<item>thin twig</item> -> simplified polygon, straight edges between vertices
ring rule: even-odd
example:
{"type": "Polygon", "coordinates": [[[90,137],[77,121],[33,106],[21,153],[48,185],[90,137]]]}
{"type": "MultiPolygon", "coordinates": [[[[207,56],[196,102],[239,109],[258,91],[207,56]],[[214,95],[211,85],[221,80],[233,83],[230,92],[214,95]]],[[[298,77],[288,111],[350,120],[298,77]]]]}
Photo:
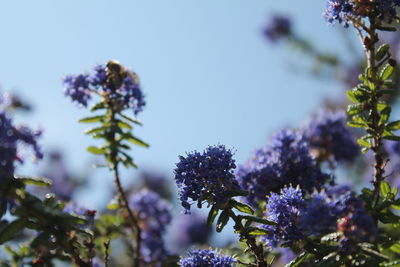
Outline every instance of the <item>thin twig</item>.
{"type": "Polygon", "coordinates": [[[121,207],[125,209],[128,215],[128,221],[133,233],[136,233],[136,242],[134,262],[134,267],[139,267],[140,263],[141,253],[141,230],[138,222],[135,216],[129,206],[128,200],[121,183],[118,165],[119,165],[118,156],[118,142],[116,139],[116,133],[117,125],[115,117],[117,112],[114,109],[113,103],[109,103],[110,111],[110,126],[111,132],[109,138],[111,144],[111,148],[110,159],[112,163],[111,168],[114,174],[114,182],[117,189],[119,202],[121,207]]]}
{"type": "Polygon", "coordinates": [[[242,226],[241,218],[235,214],[232,210],[229,210],[229,216],[234,220],[235,224],[235,225],[241,233],[246,239],[246,243],[248,247],[254,254],[256,258],[257,264],[254,266],[261,267],[269,267],[264,258],[263,246],[261,245],[257,245],[256,241],[254,237],[247,234],[243,225],[242,226]]]}
{"type": "Polygon", "coordinates": [[[109,267],[109,256],[110,242],[110,238],[108,241],[103,243],[104,247],[104,257],[105,267],[109,267]]]}
{"type": "Polygon", "coordinates": [[[128,220],[133,231],[134,232],[136,232],[136,243],[135,252],[134,266],[139,267],[140,261],[141,239],[141,230],[137,220],[129,206],[129,203],[120,181],[119,173],[118,169],[118,165],[115,165],[113,169],[114,173],[114,179],[118,192],[120,204],[121,204],[128,214],[128,220]]]}

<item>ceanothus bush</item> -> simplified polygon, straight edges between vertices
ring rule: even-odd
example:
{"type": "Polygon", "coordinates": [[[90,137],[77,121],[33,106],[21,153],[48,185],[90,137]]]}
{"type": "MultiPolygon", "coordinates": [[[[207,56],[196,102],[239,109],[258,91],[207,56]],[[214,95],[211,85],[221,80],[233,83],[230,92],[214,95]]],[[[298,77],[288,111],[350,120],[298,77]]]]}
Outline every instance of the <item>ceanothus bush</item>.
{"type": "Polygon", "coordinates": [[[354,28],[366,57],[349,60],[342,54],[336,55],[319,48],[296,32],[292,18],[281,15],[271,16],[262,33],[267,40],[276,44],[289,43],[311,59],[311,72],[318,77],[326,76],[339,80],[347,89],[346,98],[326,99],[323,107],[303,124],[279,131],[262,147],[255,150],[245,162],[237,166],[232,150],[221,144],[207,147],[202,151],[194,151],[178,157],[173,173],[178,192],[172,200],[167,175],[157,175],[150,170],[124,188],[122,175],[137,175],[130,170],[138,168],[132,154],[133,145],[148,148],[148,144],[132,133],[143,123],[137,118],[147,104],[137,74],[114,60],[95,66],[91,72],[67,76],[63,79],[64,95],[90,114],[78,121],[93,126],[84,132],[97,143],[88,147],[87,151],[102,158],[95,166],[106,168],[105,179],[113,178],[108,206],[96,210],[82,209],[81,197],[87,178],[74,179],[61,160],[61,154],[51,153],[49,166],[42,173],[50,178],[20,175],[18,163],[23,164],[27,148],[33,151],[34,160],[43,158],[43,151],[38,142],[41,132],[14,123],[19,111],[32,111],[31,106],[18,97],[4,94],[0,96],[0,243],[9,256],[0,256],[0,266],[55,266],[59,265],[86,267],[100,266],[171,267],[296,266],[336,267],[351,266],[398,266],[400,262],[400,199],[398,195],[399,137],[400,121],[391,119],[400,86],[400,71],[396,68],[398,55],[398,37],[393,35],[400,23],[397,12],[400,0],[327,0],[324,14],[327,24],[340,24],[346,28],[354,28]],[[232,242],[222,239],[217,240],[221,249],[211,250],[210,229],[230,235],[232,242]],[[174,221],[174,198],[182,207],[175,210],[184,213],[174,221]],[[193,212],[193,205],[203,210],[193,212]]]}

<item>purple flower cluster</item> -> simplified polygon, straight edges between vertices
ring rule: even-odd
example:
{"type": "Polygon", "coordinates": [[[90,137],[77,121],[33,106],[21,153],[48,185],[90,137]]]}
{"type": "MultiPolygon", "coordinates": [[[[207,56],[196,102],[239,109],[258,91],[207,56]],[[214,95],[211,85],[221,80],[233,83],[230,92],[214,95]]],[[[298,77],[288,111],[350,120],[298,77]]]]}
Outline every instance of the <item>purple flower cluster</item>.
{"type": "Polygon", "coordinates": [[[171,221],[170,206],[166,201],[160,198],[158,194],[147,190],[143,190],[131,197],[129,203],[130,207],[137,217],[139,221],[139,225],[141,229],[141,242],[142,240],[141,252],[144,262],[149,263],[149,262],[162,260],[167,254],[167,252],[164,246],[163,236],[166,231],[166,227],[171,221]]]}
{"type": "Polygon", "coordinates": [[[4,111],[0,115],[0,179],[13,177],[15,168],[15,161],[23,162],[23,158],[20,150],[21,143],[32,148],[34,152],[34,159],[41,159],[43,155],[37,141],[41,134],[41,131],[33,131],[25,126],[19,126],[15,127],[12,122],[12,121],[4,111]]]}
{"type": "Polygon", "coordinates": [[[226,256],[222,255],[215,251],[206,249],[207,250],[201,250],[197,249],[189,252],[187,257],[182,258],[179,262],[180,266],[185,267],[233,267],[236,260],[230,256],[226,256]]]}
{"type": "Polygon", "coordinates": [[[233,173],[236,167],[235,162],[232,157],[232,152],[228,150],[222,145],[208,147],[203,153],[195,151],[187,154],[186,157],[182,156],[179,157],[180,161],[176,165],[175,174],[175,178],[179,191],[180,198],[182,205],[188,213],[191,205],[190,200],[195,201],[206,201],[210,204],[216,204],[219,206],[224,206],[232,196],[233,191],[240,189],[239,185],[233,173]]]}
{"type": "Polygon", "coordinates": [[[264,29],[264,34],[271,42],[275,42],[283,38],[284,37],[289,36],[292,32],[291,28],[292,24],[290,20],[287,16],[281,15],[272,15],[274,16],[270,17],[264,29]]]}
{"type": "Polygon", "coordinates": [[[301,228],[302,232],[308,235],[320,236],[328,233],[335,232],[336,228],[336,221],[337,219],[333,201],[324,191],[319,193],[314,193],[311,197],[304,209],[301,212],[301,216],[299,220],[299,227],[301,228]]]}
{"type": "Polygon", "coordinates": [[[344,0],[328,0],[324,15],[328,23],[333,24],[336,22],[343,24],[346,28],[349,24],[350,18],[358,19],[370,16],[378,19],[387,23],[391,23],[397,15],[396,8],[400,6],[400,0],[386,0],[366,1],[344,0]]]}
{"type": "Polygon", "coordinates": [[[69,75],[65,77],[63,82],[65,87],[64,92],[65,95],[70,97],[73,101],[78,103],[81,106],[87,107],[88,103],[94,95],[99,95],[111,99],[122,109],[133,109],[135,115],[142,111],[145,104],[144,96],[139,85],[139,81],[134,73],[128,70],[122,78],[121,76],[122,82],[116,87],[110,84],[108,77],[108,70],[106,66],[102,65],[95,66],[92,74],[69,75]]]}
{"type": "Polygon", "coordinates": [[[338,232],[342,234],[340,244],[342,251],[346,253],[350,253],[357,243],[366,242],[374,242],[377,235],[377,229],[373,217],[369,214],[365,208],[365,205],[362,199],[358,198],[353,192],[349,191],[339,196],[334,196],[336,212],[339,219],[337,225],[338,232]]]}
{"type": "Polygon", "coordinates": [[[90,78],[88,74],[80,74],[75,76],[73,75],[69,75],[64,78],[63,82],[65,86],[64,93],[67,96],[71,97],[72,100],[78,103],[82,106],[87,106],[88,102],[91,98],[92,92],[90,91],[90,87],[91,83],[90,78]]]}
{"type": "Polygon", "coordinates": [[[359,149],[354,137],[346,125],[346,116],[344,112],[340,111],[335,112],[327,110],[321,110],[316,116],[312,117],[309,123],[305,129],[305,135],[312,150],[314,148],[318,155],[317,158],[321,159],[325,159],[333,157],[337,162],[345,161],[346,162],[351,162],[360,154],[359,149]]]}
{"type": "Polygon", "coordinates": [[[312,194],[309,200],[305,200],[299,188],[288,187],[281,190],[280,194],[272,193],[267,203],[265,216],[270,220],[277,224],[273,226],[268,225],[262,226],[270,232],[261,238],[271,247],[274,248],[281,244],[291,246],[293,242],[301,240],[306,236],[320,236],[337,231],[340,235],[340,244],[343,250],[351,251],[355,244],[362,242],[373,242],[377,234],[377,230],[372,216],[368,213],[364,207],[364,202],[352,192],[347,190],[340,190],[332,194],[323,192],[312,194]]]}
{"type": "Polygon", "coordinates": [[[243,165],[239,166],[237,173],[238,180],[243,189],[249,191],[249,195],[246,198],[246,202],[255,207],[258,207],[258,202],[266,200],[266,196],[273,192],[277,193],[286,186],[291,185],[295,186],[299,185],[302,189],[308,192],[312,192],[314,188],[321,189],[330,176],[322,172],[312,157],[308,146],[303,136],[300,132],[292,130],[284,130],[273,136],[270,144],[263,148],[255,151],[249,160],[243,165]]]}
{"type": "Polygon", "coordinates": [[[262,237],[264,241],[266,241],[269,246],[275,248],[281,242],[290,246],[292,242],[300,240],[303,238],[303,234],[297,224],[298,219],[301,211],[305,206],[306,204],[300,188],[287,187],[281,190],[280,194],[272,193],[266,206],[266,218],[278,224],[275,226],[268,225],[264,227],[271,232],[267,235],[262,237]]]}

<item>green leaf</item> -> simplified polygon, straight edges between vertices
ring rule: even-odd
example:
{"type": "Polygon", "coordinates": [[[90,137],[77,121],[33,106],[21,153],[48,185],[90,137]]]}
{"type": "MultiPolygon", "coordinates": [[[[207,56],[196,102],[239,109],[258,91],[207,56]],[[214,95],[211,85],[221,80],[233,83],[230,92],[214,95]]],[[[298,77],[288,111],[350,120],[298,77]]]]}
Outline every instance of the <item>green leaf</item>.
{"type": "Polygon", "coordinates": [[[388,63],[382,68],[382,69],[380,73],[380,77],[379,78],[383,81],[387,80],[392,74],[394,70],[394,67],[388,63]]]}
{"type": "Polygon", "coordinates": [[[336,232],[332,233],[326,235],[321,238],[321,242],[324,243],[334,242],[338,241],[339,237],[340,239],[340,234],[336,232]]]}
{"type": "Polygon", "coordinates": [[[127,138],[128,141],[134,144],[148,148],[149,146],[150,145],[141,140],[131,135],[130,134],[127,138]]]}
{"type": "Polygon", "coordinates": [[[355,115],[363,111],[363,105],[361,104],[352,104],[347,107],[347,112],[350,116],[355,115]]]}
{"type": "Polygon", "coordinates": [[[355,103],[359,103],[359,102],[356,98],[353,91],[352,90],[348,90],[346,93],[349,100],[350,100],[355,103]]]}
{"type": "Polygon", "coordinates": [[[252,222],[260,223],[266,225],[278,225],[275,222],[271,221],[269,221],[265,219],[259,217],[253,216],[249,216],[245,215],[247,216],[240,216],[244,219],[248,220],[252,222]]]}
{"type": "Polygon", "coordinates": [[[239,202],[235,200],[232,200],[233,206],[233,207],[242,212],[245,213],[253,215],[254,214],[254,210],[249,206],[243,203],[239,202]]]}
{"type": "Polygon", "coordinates": [[[368,100],[370,96],[370,91],[369,87],[359,86],[351,90],[352,94],[356,100],[355,103],[359,103],[364,102],[368,100]]]}
{"type": "Polygon", "coordinates": [[[218,214],[219,210],[215,205],[213,205],[209,212],[207,219],[207,225],[212,225],[212,223],[213,223],[215,219],[218,214]]]}
{"type": "Polygon", "coordinates": [[[87,151],[94,154],[105,154],[106,152],[106,150],[104,149],[93,146],[89,146],[88,148],[87,146],[87,151]]]}
{"type": "Polygon", "coordinates": [[[347,122],[347,125],[351,127],[358,128],[364,128],[365,126],[365,124],[352,121],[348,121],[350,122],[347,122]]]}
{"type": "Polygon", "coordinates": [[[84,133],[89,135],[94,134],[95,134],[106,131],[109,127],[103,126],[102,127],[98,127],[92,128],[85,130],[85,132],[84,133]]]}
{"type": "Polygon", "coordinates": [[[398,243],[393,244],[390,248],[390,250],[398,254],[400,254],[400,244],[398,243]]]}
{"type": "Polygon", "coordinates": [[[100,109],[105,109],[106,107],[106,106],[104,102],[100,102],[96,104],[90,108],[90,112],[91,110],[92,112],[100,109]]]}
{"type": "Polygon", "coordinates": [[[392,141],[400,141],[400,137],[399,136],[391,135],[392,136],[388,135],[390,136],[383,136],[383,140],[384,139],[392,141]]]}
{"type": "Polygon", "coordinates": [[[142,123],[138,120],[137,119],[123,114],[118,114],[122,117],[127,120],[135,124],[142,126],[142,123]]]}
{"type": "Polygon", "coordinates": [[[397,31],[397,28],[395,27],[384,26],[378,25],[377,28],[378,29],[382,31],[393,32],[397,31]]]}
{"type": "Polygon", "coordinates": [[[8,203],[8,201],[3,200],[1,201],[0,202],[0,219],[2,218],[7,211],[8,203]]]}
{"type": "Polygon", "coordinates": [[[392,193],[395,197],[396,195],[397,197],[398,189],[395,185],[392,189],[392,193]]]}
{"type": "Polygon", "coordinates": [[[388,263],[381,263],[380,266],[387,267],[399,267],[400,265],[400,260],[396,260],[388,263]]]}
{"type": "Polygon", "coordinates": [[[398,120],[387,124],[386,126],[386,130],[392,131],[399,130],[400,128],[400,120],[398,120]]]}
{"type": "Polygon", "coordinates": [[[14,178],[18,180],[23,182],[24,184],[28,184],[37,186],[46,187],[50,186],[52,183],[52,181],[44,177],[33,177],[21,175],[14,175],[14,178]]]}
{"type": "Polygon", "coordinates": [[[364,246],[360,245],[362,246],[360,246],[363,251],[372,256],[381,260],[385,260],[383,261],[390,259],[387,256],[381,253],[380,252],[368,247],[364,246]]]}
{"type": "Polygon", "coordinates": [[[389,107],[385,102],[381,101],[377,103],[377,108],[379,112],[383,111],[385,108],[389,107]]]}
{"type": "Polygon", "coordinates": [[[10,247],[11,246],[5,245],[4,246],[4,250],[12,256],[14,257],[18,257],[19,256],[18,252],[17,252],[10,247]]]}
{"type": "Polygon", "coordinates": [[[78,121],[81,123],[91,123],[100,122],[106,117],[102,115],[100,116],[96,116],[83,118],[78,121]]]}
{"type": "Polygon", "coordinates": [[[361,150],[362,155],[363,154],[366,154],[368,152],[369,148],[367,147],[363,147],[361,150]]]}
{"type": "Polygon", "coordinates": [[[25,218],[21,218],[12,222],[5,227],[0,231],[0,244],[2,244],[10,240],[16,236],[18,234],[26,227],[28,220],[25,218]]]}
{"type": "Polygon", "coordinates": [[[387,53],[390,47],[388,44],[383,44],[377,49],[376,58],[379,61],[383,59],[383,58],[387,53]]]}
{"type": "Polygon", "coordinates": [[[226,225],[229,220],[229,215],[227,210],[224,210],[220,215],[217,222],[216,230],[217,232],[221,232],[226,225]]]}
{"type": "Polygon", "coordinates": [[[389,193],[391,192],[391,188],[389,184],[389,183],[386,182],[386,181],[382,181],[384,182],[381,182],[380,189],[382,195],[385,196],[389,193]]]}
{"type": "Polygon", "coordinates": [[[371,144],[368,142],[370,141],[368,141],[363,138],[359,138],[358,140],[357,138],[357,143],[361,145],[362,146],[369,148],[371,148],[371,144]]]}
{"type": "Polygon", "coordinates": [[[117,124],[119,128],[122,128],[131,130],[132,128],[132,126],[125,122],[118,120],[117,124]]]}
{"type": "Polygon", "coordinates": [[[304,260],[307,256],[307,254],[308,253],[304,252],[302,253],[298,256],[298,257],[291,261],[287,264],[286,263],[285,267],[299,267],[300,265],[304,260]]]}
{"type": "Polygon", "coordinates": [[[37,249],[38,246],[48,246],[49,240],[49,236],[50,234],[46,232],[41,232],[31,243],[30,245],[32,249],[33,248],[37,249]]]}
{"type": "Polygon", "coordinates": [[[271,233],[268,230],[260,228],[254,227],[248,227],[247,230],[247,234],[252,236],[256,236],[265,235],[271,233]]]}
{"type": "Polygon", "coordinates": [[[119,204],[117,200],[117,199],[114,198],[114,200],[113,198],[107,206],[107,209],[112,210],[117,210],[119,208],[119,204]]]}
{"type": "Polygon", "coordinates": [[[239,189],[236,189],[229,192],[232,194],[230,195],[234,197],[235,196],[246,196],[250,193],[247,191],[239,189]]]}
{"type": "Polygon", "coordinates": [[[388,106],[386,107],[381,111],[380,116],[381,114],[380,122],[381,124],[385,124],[388,120],[390,116],[391,112],[391,107],[388,106]]]}

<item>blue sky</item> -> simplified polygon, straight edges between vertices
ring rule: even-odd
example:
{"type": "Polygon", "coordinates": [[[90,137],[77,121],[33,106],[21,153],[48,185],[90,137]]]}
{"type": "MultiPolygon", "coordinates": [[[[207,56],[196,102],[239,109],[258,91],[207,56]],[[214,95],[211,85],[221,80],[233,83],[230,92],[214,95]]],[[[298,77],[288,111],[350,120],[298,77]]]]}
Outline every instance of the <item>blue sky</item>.
{"type": "Polygon", "coordinates": [[[339,39],[338,29],[326,25],[322,17],[325,1],[315,0],[300,1],[286,0],[275,1],[255,0],[250,1],[238,0],[171,0],[115,1],[95,0],[39,1],[0,1],[0,86],[3,91],[16,91],[36,107],[35,112],[20,119],[33,126],[41,126],[44,130],[43,144],[46,149],[55,147],[64,150],[72,168],[79,168],[90,157],[84,147],[93,142],[82,133],[86,126],[77,124],[78,119],[88,115],[88,111],[78,108],[63,96],[61,80],[64,75],[78,73],[91,69],[93,65],[115,59],[137,72],[141,79],[148,105],[139,118],[145,125],[136,131],[137,135],[152,144],[149,150],[138,148],[132,152],[139,166],[143,168],[161,169],[171,175],[178,155],[194,149],[203,150],[207,145],[222,144],[235,149],[238,162],[243,162],[252,150],[264,144],[270,133],[284,126],[298,124],[319,105],[322,96],[332,96],[340,92],[335,84],[322,80],[311,79],[307,74],[297,74],[290,72],[292,62],[301,66],[299,54],[293,53],[282,45],[272,46],[264,40],[261,31],[267,16],[277,11],[292,15],[296,23],[295,28],[307,37],[313,39],[319,47],[328,51],[343,46],[339,39]]]}

